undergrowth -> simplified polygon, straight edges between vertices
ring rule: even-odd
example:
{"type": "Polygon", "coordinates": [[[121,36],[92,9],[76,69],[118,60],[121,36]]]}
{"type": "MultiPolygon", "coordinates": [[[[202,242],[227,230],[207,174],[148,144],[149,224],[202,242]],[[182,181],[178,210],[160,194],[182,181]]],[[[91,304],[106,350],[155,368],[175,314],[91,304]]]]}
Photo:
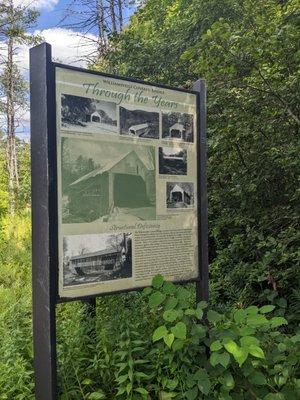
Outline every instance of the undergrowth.
{"type": "MultiPolygon", "coordinates": [[[[299,335],[295,324],[288,324],[287,301],[274,290],[263,294],[260,304],[247,307],[235,303],[212,310],[203,302],[195,306],[193,285],[185,287],[164,282],[162,277],[156,276],[153,282],[153,287],[145,289],[143,293],[137,292],[116,296],[112,295],[97,299],[97,316],[93,318],[85,304],[80,301],[57,306],[57,348],[58,356],[59,396],[60,400],[135,399],[237,399],[290,400],[299,397],[299,335]]],[[[31,311],[30,236],[30,215],[26,213],[20,216],[2,219],[0,242],[1,271],[0,276],[0,400],[34,399],[34,389],[31,311]]]]}

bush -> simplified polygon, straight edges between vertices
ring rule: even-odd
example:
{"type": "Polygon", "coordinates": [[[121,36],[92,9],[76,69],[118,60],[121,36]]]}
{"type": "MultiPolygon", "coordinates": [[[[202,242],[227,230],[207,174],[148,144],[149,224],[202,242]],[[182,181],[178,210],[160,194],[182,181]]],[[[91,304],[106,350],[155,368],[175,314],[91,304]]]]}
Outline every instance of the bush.
{"type": "MultiPolygon", "coordinates": [[[[251,306],[244,309],[232,309],[223,315],[207,308],[206,302],[200,302],[195,309],[187,301],[188,293],[184,287],[165,282],[160,275],[153,279],[153,287],[145,289],[144,294],[148,299],[152,314],[159,312],[161,325],[156,328],[152,337],[154,345],[150,352],[152,360],[157,360],[161,367],[155,369],[156,390],[161,398],[196,399],[262,399],[266,400],[279,399],[294,399],[300,395],[297,375],[300,362],[300,335],[288,336],[277,329],[287,324],[286,319],[280,316],[267,317],[276,307],[272,305],[266,305],[261,307],[251,306]]],[[[150,392],[154,389],[149,385],[150,392]]]]}
{"type": "MultiPolygon", "coordinates": [[[[219,399],[223,400],[238,399],[289,400],[299,397],[299,380],[297,374],[300,361],[300,335],[289,336],[281,330],[287,323],[285,317],[274,315],[275,305],[266,305],[261,307],[251,306],[244,309],[232,309],[223,314],[207,308],[207,302],[200,302],[196,308],[192,306],[193,298],[190,291],[184,287],[165,282],[161,276],[155,276],[152,288],[146,288],[142,294],[123,295],[123,301],[130,298],[130,308],[124,307],[121,300],[114,296],[99,301],[100,310],[96,325],[101,321],[101,329],[96,330],[96,338],[85,332],[85,355],[81,360],[81,373],[77,374],[81,392],[75,390],[73,398],[100,399],[219,399]],[[113,313],[121,306],[123,312],[113,313]],[[105,310],[104,303],[109,306],[109,310],[105,310]],[[137,316],[141,309],[145,314],[137,316]]],[[[77,346],[81,347],[83,343],[80,339],[77,346]]],[[[65,393],[62,398],[66,400],[69,396],[65,393]]]]}
{"type": "MultiPolygon", "coordinates": [[[[246,308],[218,307],[217,311],[208,308],[206,302],[201,302],[195,307],[194,285],[183,286],[165,282],[161,276],[156,276],[151,288],[146,288],[142,293],[134,292],[127,294],[97,298],[97,315],[94,319],[80,301],[57,306],[58,354],[58,374],[61,400],[134,399],[233,399],[290,400],[299,397],[299,376],[300,334],[290,334],[285,317],[287,302],[274,291],[265,292],[257,302],[261,303],[267,299],[273,303],[263,306],[251,306],[246,308]]],[[[34,391],[31,315],[30,232],[29,213],[11,218],[2,218],[0,242],[1,271],[0,276],[0,400],[34,399],[34,391]]]]}

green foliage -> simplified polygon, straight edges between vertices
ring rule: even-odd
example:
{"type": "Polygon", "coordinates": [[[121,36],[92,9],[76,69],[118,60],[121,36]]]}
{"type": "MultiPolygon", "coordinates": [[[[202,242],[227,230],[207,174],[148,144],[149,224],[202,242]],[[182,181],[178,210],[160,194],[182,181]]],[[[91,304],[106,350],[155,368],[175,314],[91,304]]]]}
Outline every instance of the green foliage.
{"type": "MultiPolygon", "coordinates": [[[[286,325],[284,313],[278,314],[278,308],[286,305],[282,298],[277,307],[266,305],[261,307],[251,306],[244,309],[230,309],[224,314],[207,308],[207,302],[200,302],[195,308],[194,297],[188,287],[179,286],[163,281],[163,277],[155,277],[152,288],[145,289],[143,293],[132,293],[124,295],[103,297],[97,300],[97,315],[95,319],[88,313],[87,307],[79,303],[59,305],[57,312],[60,400],[105,399],[221,399],[246,399],[250,390],[256,398],[266,400],[276,396],[285,400],[298,397],[299,391],[297,372],[299,368],[300,335],[286,335],[283,329],[286,325]],[[160,300],[159,307],[153,299],[153,295],[160,300]]],[[[0,291],[0,338],[1,354],[0,399],[34,399],[33,389],[32,338],[31,334],[30,217],[28,212],[22,216],[6,217],[1,220],[0,252],[1,256],[0,291]]]]}
{"type": "Polygon", "coordinates": [[[8,176],[6,166],[6,162],[5,143],[2,141],[0,141],[0,172],[1,170],[0,179],[0,217],[5,214],[8,210],[9,206],[8,183],[8,176]]]}
{"type": "MultiPolygon", "coordinates": [[[[31,190],[30,167],[30,145],[22,140],[16,139],[16,146],[18,154],[18,160],[19,182],[20,186],[16,195],[16,211],[21,213],[25,209],[29,209],[30,203],[31,190]]],[[[9,204],[10,200],[8,190],[8,174],[6,162],[6,140],[2,140],[0,143],[0,213],[0,217],[6,215],[9,209],[9,204]]]]}
{"type": "Polygon", "coordinates": [[[299,0],[280,1],[276,0],[257,1],[249,0],[150,0],[132,17],[129,26],[121,33],[113,38],[112,50],[99,65],[113,72],[177,86],[191,87],[191,82],[201,77],[206,78],[208,89],[208,193],[209,207],[211,292],[215,307],[223,304],[248,305],[253,303],[262,304],[275,295],[274,300],[283,297],[288,299],[289,321],[299,322],[298,302],[300,277],[299,191],[299,100],[300,87],[299,80],[299,0]]]}
{"type": "MultiPolygon", "coordinates": [[[[288,400],[300,398],[299,360],[300,356],[300,334],[296,325],[300,321],[299,256],[299,147],[299,0],[220,0],[149,0],[135,14],[123,32],[112,37],[110,51],[92,67],[170,85],[188,87],[199,77],[205,77],[208,85],[208,171],[210,274],[211,301],[194,304],[193,290],[164,281],[162,276],[155,276],[152,287],[142,292],[97,299],[97,316],[93,320],[82,303],[66,304],[58,306],[58,348],[60,400],[131,399],[288,400]]],[[[30,204],[29,144],[17,141],[21,184],[15,217],[7,216],[9,201],[5,163],[5,140],[0,140],[0,400],[33,399],[33,380],[31,322],[30,204]]],[[[33,22],[36,16],[28,14],[29,22],[33,22]]],[[[20,35],[19,31],[9,31],[10,35],[20,35]]],[[[90,167],[88,158],[85,162],[87,171],[90,167]]]]}
{"type": "Polygon", "coordinates": [[[0,219],[0,263],[1,267],[0,272],[0,345],[1,349],[0,362],[0,399],[34,399],[33,390],[32,350],[31,321],[31,303],[30,282],[30,215],[27,211],[21,216],[5,216],[0,219]]]}
{"type": "MultiPolygon", "coordinates": [[[[261,307],[251,306],[244,309],[233,309],[224,314],[209,310],[205,313],[209,325],[199,311],[207,308],[205,303],[198,304],[196,308],[182,301],[181,293],[183,288],[174,286],[174,290],[166,296],[165,300],[161,303],[160,320],[163,324],[157,327],[152,335],[153,347],[151,351],[152,356],[159,357],[161,368],[156,376],[157,381],[162,383],[161,391],[155,394],[161,397],[163,392],[167,398],[190,399],[248,399],[248,392],[253,398],[266,400],[273,397],[285,399],[296,398],[299,394],[297,375],[300,354],[299,335],[289,337],[276,329],[287,324],[286,318],[273,316],[267,318],[267,314],[273,313],[275,306],[267,305],[261,307]],[[172,312],[172,318],[166,317],[166,310],[169,299],[175,297],[178,301],[172,312]]],[[[148,300],[149,307],[156,311],[152,304],[148,288],[143,293],[148,300]]],[[[160,289],[161,293],[165,293],[164,287],[171,283],[165,283],[160,289]]]]}

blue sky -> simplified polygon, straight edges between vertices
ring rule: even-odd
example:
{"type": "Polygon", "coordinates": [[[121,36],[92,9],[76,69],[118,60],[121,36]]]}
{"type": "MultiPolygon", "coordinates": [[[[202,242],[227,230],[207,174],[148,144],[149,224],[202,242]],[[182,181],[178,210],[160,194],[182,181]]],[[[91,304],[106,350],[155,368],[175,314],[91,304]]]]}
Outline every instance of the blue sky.
{"type": "MultiPolygon", "coordinates": [[[[83,37],[82,33],[71,27],[64,26],[62,21],[68,7],[72,0],[14,0],[14,4],[29,4],[39,9],[40,15],[35,26],[33,27],[32,32],[36,33],[43,37],[43,40],[51,44],[53,60],[63,63],[82,67],[86,67],[88,61],[87,55],[93,53],[96,45],[97,33],[96,29],[89,32],[86,39],[83,37]]],[[[29,73],[29,47],[24,45],[20,45],[15,59],[25,79],[28,79],[29,73]]],[[[17,135],[21,138],[28,140],[29,136],[29,123],[30,115],[29,110],[21,110],[21,114],[18,116],[19,126],[17,129],[17,135]]],[[[128,23],[130,15],[134,12],[134,7],[124,9],[124,22],[128,23]]],[[[70,16],[67,21],[69,26],[76,20],[70,16]]],[[[81,10],[80,0],[75,0],[77,5],[77,11],[81,10]]],[[[5,119],[4,115],[0,116],[0,123],[5,119]]],[[[96,0],[90,0],[92,5],[96,0]]]]}
{"type": "Polygon", "coordinates": [[[69,0],[61,0],[52,8],[54,9],[44,9],[40,10],[41,14],[38,20],[37,27],[39,29],[46,29],[56,27],[58,26],[63,16],[63,12],[64,10],[70,2],[69,0]]]}
{"type": "MultiPolygon", "coordinates": [[[[61,22],[65,14],[65,10],[69,7],[68,6],[71,2],[71,0],[49,0],[49,6],[45,5],[47,0],[34,0],[38,3],[42,4],[42,8],[39,9],[41,14],[38,20],[37,29],[45,29],[54,28],[62,25],[61,22]]],[[[125,22],[128,22],[130,15],[134,12],[134,7],[127,7],[124,11],[124,18],[125,22]]],[[[84,8],[80,6],[80,0],[77,0],[77,10],[84,8]]],[[[72,18],[69,18],[68,22],[72,22],[72,18]]],[[[92,2],[95,0],[91,0],[91,4],[92,2]]],[[[90,33],[96,33],[95,31],[90,33]]]]}

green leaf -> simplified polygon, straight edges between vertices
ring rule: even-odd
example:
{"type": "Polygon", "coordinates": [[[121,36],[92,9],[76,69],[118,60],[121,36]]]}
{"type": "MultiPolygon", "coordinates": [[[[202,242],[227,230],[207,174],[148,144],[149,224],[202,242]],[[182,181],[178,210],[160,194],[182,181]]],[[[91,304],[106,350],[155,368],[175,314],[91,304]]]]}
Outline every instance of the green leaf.
{"type": "Polygon", "coordinates": [[[280,298],[275,301],[275,302],[278,306],[282,308],[286,308],[287,306],[287,300],[283,298],[280,298]]]}
{"type": "Polygon", "coordinates": [[[163,303],[166,297],[166,295],[165,294],[158,291],[157,291],[153,293],[152,293],[149,298],[149,304],[150,308],[156,308],[163,303]]]}
{"type": "Polygon", "coordinates": [[[133,387],[132,386],[132,382],[129,382],[126,387],[126,391],[129,396],[129,393],[131,393],[133,387]]]}
{"type": "Polygon", "coordinates": [[[169,310],[174,309],[177,305],[178,303],[178,299],[174,297],[169,297],[171,298],[168,298],[165,304],[164,308],[165,310],[169,310]]]}
{"type": "Polygon", "coordinates": [[[190,292],[186,289],[181,286],[177,288],[176,298],[177,296],[179,306],[183,309],[191,308],[190,307],[190,301],[189,303],[190,292]]]}
{"type": "Polygon", "coordinates": [[[234,341],[230,340],[224,343],[225,350],[226,349],[229,353],[233,354],[237,351],[238,347],[238,346],[234,341]]]}
{"type": "Polygon", "coordinates": [[[211,342],[210,349],[212,351],[216,351],[220,350],[223,346],[221,342],[218,339],[216,342],[215,340],[212,344],[211,342]]]}
{"type": "Polygon", "coordinates": [[[287,320],[285,318],[281,317],[273,317],[270,321],[271,327],[274,328],[284,325],[288,324],[287,320]]]}
{"type": "Polygon", "coordinates": [[[264,305],[266,306],[262,306],[259,311],[261,312],[259,313],[265,314],[271,312],[275,309],[275,306],[273,305],[264,305]]]}
{"type": "Polygon", "coordinates": [[[173,391],[178,385],[179,381],[178,383],[178,379],[167,379],[165,386],[167,389],[168,387],[168,389],[173,391]]]}
{"type": "Polygon", "coordinates": [[[176,286],[171,282],[164,282],[163,288],[163,292],[167,294],[174,294],[176,290],[176,286]]]}
{"type": "Polygon", "coordinates": [[[257,358],[259,358],[264,359],[265,357],[263,350],[258,346],[254,345],[250,345],[248,349],[248,352],[253,356],[257,358]]]}
{"type": "Polygon", "coordinates": [[[228,391],[233,389],[235,385],[235,383],[234,379],[232,375],[229,371],[226,371],[223,376],[219,378],[220,383],[221,383],[226,390],[228,390],[228,391]]]}
{"type": "Polygon", "coordinates": [[[197,319],[201,320],[202,318],[204,313],[202,309],[198,306],[196,310],[195,309],[195,314],[197,318],[197,319]]]}
{"type": "Polygon", "coordinates": [[[249,375],[249,379],[250,381],[253,385],[262,386],[267,384],[267,381],[263,373],[259,372],[260,371],[256,371],[249,375]]]}
{"type": "Polygon", "coordinates": [[[153,342],[155,342],[163,338],[168,332],[168,331],[165,325],[158,327],[154,332],[152,338],[153,342]]]}
{"type": "Polygon", "coordinates": [[[215,367],[218,363],[218,357],[219,353],[215,352],[213,352],[210,357],[210,362],[213,367],[215,367]]]}
{"type": "MultiPolygon", "coordinates": [[[[266,395],[263,399],[264,400],[285,400],[285,398],[285,396],[283,394],[279,393],[270,393],[266,395]]],[[[286,399],[287,400],[295,400],[293,399],[286,399]]]]}
{"type": "Polygon", "coordinates": [[[94,384],[93,383],[93,381],[91,379],[87,378],[82,381],[82,385],[86,385],[86,386],[94,384]]]}
{"type": "Polygon", "coordinates": [[[287,346],[283,343],[279,343],[277,347],[280,352],[285,352],[287,348],[287,346]]]}
{"type": "Polygon", "coordinates": [[[174,338],[175,338],[173,333],[168,334],[164,335],[163,340],[164,338],[164,341],[169,348],[173,347],[172,346],[172,342],[173,344],[174,338]]]}
{"type": "Polygon", "coordinates": [[[185,301],[189,298],[190,294],[190,293],[187,289],[182,286],[178,286],[177,291],[177,296],[179,300],[183,300],[185,301]]]}
{"type": "Polygon", "coordinates": [[[94,392],[90,394],[88,398],[90,400],[102,400],[106,398],[106,395],[102,393],[98,392],[94,392]]]}
{"type": "Polygon", "coordinates": [[[204,325],[200,324],[195,324],[192,328],[192,334],[196,336],[200,339],[204,338],[206,336],[206,332],[207,328],[204,325]]]}
{"type": "Polygon", "coordinates": [[[119,388],[117,393],[116,396],[118,396],[124,394],[126,391],[126,387],[123,386],[119,388]]]}
{"type": "Polygon", "coordinates": [[[222,315],[221,315],[218,313],[212,310],[209,310],[207,314],[207,318],[210,323],[218,322],[222,320],[222,315]]]}
{"type": "Polygon", "coordinates": [[[135,390],[135,391],[143,395],[148,395],[149,392],[145,389],[140,387],[133,390],[135,390]]]}
{"type": "Polygon", "coordinates": [[[143,292],[143,295],[147,296],[151,294],[153,289],[151,287],[147,287],[143,290],[142,294],[143,292]]]}
{"type": "Polygon", "coordinates": [[[182,349],[184,345],[184,341],[180,339],[175,339],[173,344],[172,349],[175,351],[180,350],[182,349]]]}
{"type": "Polygon", "coordinates": [[[116,378],[118,379],[116,379],[119,384],[124,383],[128,378],[128,374],[123,374],[125,375],[121,375],[116,378]]]}
{"type": "Polygon", "coordinates": [[[240,340],[242,347],[248,347],[252,345],[259,346],[260,343],[258,339],[252,336],[245,336],[240,339],[240,340]]]}
{"type": "Polygon", "coordinates": [[[257,315],[257,314],[259,310],[257,306],[250,306],[246,308],[245,311],[250,315],[257,315]]]}
{"type": "Polygon", "coordinates": [[[225,348],[230,354],[234,355],[233,356],[240,366],[245,362],[248,356],[248,350],[247,352],[244,348],[240,348],[234,341],[231,340],[223,344],[225,348]]]}
{"type": "Polygon", "coordinates": [[[196,312],[196,310],[189,308],[185,310],[184,314],[188,316],[194,316],[196,312]]]}
{"type": "Polygon", "coordinates": [[[206,370],[202,368],[200,368],[194,375],[194,379],[197,381],[198,387],[201,392],[206,395],[209,393],[211,387],[211,383],[208,375],[206,370]]]}
{"type": "Polygon", "coordinates": [[[171,328],[171,332],[173,333],[176,338],[181,339],[186,339],[187,329],[185,323],[182,322],[178,322],[175,326],[171,328]]]}
{"type": "Polygon", "coordinates": [[[164,391],[160,391],[162,392],[159,392],[159,400],[169,400],[177,396],[177,393],[173,392],[170,392],[168,393],[164,391]]]}
{"type": "Polygon", "coordinates": [[[241,336],[249,336],[255,333],[255,329],[253,327],[245,326],[240,328],[239,327],[239,332],[241,336]]]}
{"type": "Polygon", "coordinates": [[[233,317],[234,315],[234,319],[236,323],[240,323],[244,321],[247,316],[247,315],[246,311],[242,309],[239,309],[235,311],[233,317]]]}
{"type": "Polygon", "coordinates": [[[297,334],[293,336],[292,335],[291,340],[294,344],[300,342],[300,334],[297,334]]]}
{"type": "Polygon", "coordinates": [[[206,308],[207,308],[208,304],[207,301],[200,301],[197,306],[198,309],[198,307],[203,310],[206,308]]]}
{"type": "Polygon", "coordinates": [[[239,348],[237,353],[233,355],[235,359],[238,363],[240,367],[241,367],[243,363],[247,360],[248,356],[248,351],[243,348],[239,348]]]}
{"type": "Polygon", "coordinates": [[[269,322],[264,315],[256,314],[254,315],[250,315],[247,319],[247,321],[249,325],[260,326],[268,324],[269,322]]]}
{"type": "Polygon", "coordinates": [[[168,310],[163,313],[163,319],[168,322],[174,322],[178,317],[178,311],[174,310],[168,310]]]}
{"type": "Polygon", "coordinates": [[[230,361],[230,356],[229,354],[224,352],[222,353],[213,352],[210,357],[210,362],[213,367],[217,365],[218,364],[222,365],[226,369],[230,361]]]}
{"type": "Polygon", "coordinates": [[[152,286],[156,289],[157,289],[161,288],[164,282],[164,277],[160,274],[159,274],[155,276],[154,277],[152,280],[152,286]]]}
{"type": "Polygon", "coordinates": [[[194,387],[188,390],[185,394],[185,398],[187,398],[189,400],[193,400],[197,399],[198,395],[198,388],[199,387],[195,386],[194,387]]]}

